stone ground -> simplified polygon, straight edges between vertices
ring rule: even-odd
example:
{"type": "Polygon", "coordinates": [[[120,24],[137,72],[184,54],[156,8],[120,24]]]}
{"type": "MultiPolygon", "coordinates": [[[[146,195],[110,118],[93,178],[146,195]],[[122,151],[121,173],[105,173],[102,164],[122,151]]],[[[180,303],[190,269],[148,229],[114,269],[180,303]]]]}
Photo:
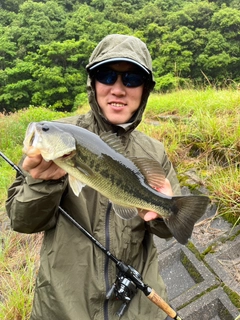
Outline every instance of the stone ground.
{"type": "Polygon", "coordinates": [[[196,225],[192,237],[187,246],[182,246],[173,239],[166,241],[155,236],[155,241],[159,254],[159,270],[167,287],[170,302],[172,306],[184,320],[235,320],[240,314],[240,310],[237,309],[232,302],[233,295],[228,296],[226,289],[230,289],[236,294],[234,298],[240,300],[240,225],[234,228],[220,217],[215,215],[216,209],[211,206],[202,219],[196,225]]]}
{"type": "MultiPolygon", "coordinates": [[[[210,207],[202,219],[195,226],[192,237],[187,246],[180,245],[176,240],[172,239],[167,241],[156,237],[154,238],[159,254],[159,270],[167,287],[170,302],[174,310],[176,310],[182,319],[187,320],[234,320],[239,316],[240,312],[231,301],[232,297],[227,295],[224,289],[228,288],[237,294],[240,302],[240,226],[234,228],[220,217],[215,215],[216,208],[210,207]],[[201,254],[203,258],[199,259],[201,254]]],[[[0,229],[9,228],[9,222],[6,218],[6,214],[0,213],[0,229]]]]}

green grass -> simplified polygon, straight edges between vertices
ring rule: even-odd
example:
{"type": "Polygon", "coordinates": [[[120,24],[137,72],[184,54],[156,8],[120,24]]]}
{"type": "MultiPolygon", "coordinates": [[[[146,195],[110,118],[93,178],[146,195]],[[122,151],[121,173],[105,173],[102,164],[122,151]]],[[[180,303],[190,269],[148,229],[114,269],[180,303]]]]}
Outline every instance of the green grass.
{"type": "Polygon", "coordinates": [[[42,235],[39,234],[35,235],[24,235],[9,231],[5,231],[1,234],[0,261],[0,319],[5,320],[29,320],[34,291],[35,277],[38,269],[39,253],[39,248],[42,235]]]}
{"type": "MultiPolygon", "coordinates": [[[[207,89],[205,90],[180,90],[167,94],[153,94],[150,99],[142,122],[138,129],[163,142],[168,154],[176,169],[182,186],[188,184],[183,174],[190,169],[195,169],[203,185],[208,188],[212,201],[218,203],[218,213],[230,222],[233,227],[240,223],[240,126],[240,91],[207,89]]],[[[0,248],[0,319],[7,320],[28,320],[33,296],[34,282],[38,259],[39,235],[32,235],[28,236],[6,231],[1,235],[0,248]]],[[[16,165],[22,156],[22,144],[28,123],[33,121],[50,120],[72,115],[73,114],[59,113],[43,108],[35,108],[31,108],[8,115],[0,114],[0,151],[4,152],[16,165]]],[[[4,205],[7,195],[7,189],[13,181],[16,173],[4,160],[0,158],[0,168],[1,172],[0,185],[0,220],[4,209],[4,205]]],[[[89,107],[87,106],[76,113],[85,113],[89,107]]]]}
{"type": "Polygon", "coordinates": [[[184,180],[181,179],[182,174],[190,169],[195,169],[201,178],[204,185],[209,189],[212,200],[219,204],[219,213],[226,219],[234,225],[240,224],[240,202],[239,193],[240,177],[239,173],[240,169],[240,91],[207,89],[202,91],[194,90],[180,90],[170,94],[158,95],[153,95],[147,107],[143,122],[140,126],[140,129],[149,135],[163,142],[170,158],[178,172],[181,183],[184,184],[184,180]]]}

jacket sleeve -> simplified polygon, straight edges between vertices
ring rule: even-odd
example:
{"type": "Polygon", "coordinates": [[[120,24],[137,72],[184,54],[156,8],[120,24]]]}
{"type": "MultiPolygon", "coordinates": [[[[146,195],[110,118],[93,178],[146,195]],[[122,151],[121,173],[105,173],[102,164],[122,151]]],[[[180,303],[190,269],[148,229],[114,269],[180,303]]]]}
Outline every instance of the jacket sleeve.
{"type": "Polygon", "coordinates": [[[7,213],[10,219],[13,230],[23,233],[33,233],[47,230],[53,228],[56,224],[58,213],[58,207],[67,182],[66,176],[56,181],[55,180],[47,181],[34,179],[28,174],[24,177],[17,175],[16,179],[10,187],[8,191],[8,197],[6,201],[6,207],[7,213]]]}

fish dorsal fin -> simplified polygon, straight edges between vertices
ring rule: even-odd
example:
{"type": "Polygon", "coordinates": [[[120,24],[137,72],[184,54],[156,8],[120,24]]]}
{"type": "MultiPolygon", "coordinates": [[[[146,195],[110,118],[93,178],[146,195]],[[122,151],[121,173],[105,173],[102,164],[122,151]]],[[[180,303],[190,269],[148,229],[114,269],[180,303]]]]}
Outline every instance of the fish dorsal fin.
{"type": "Polygon", "coordinates": [[[160,164],[156,160],[147,158],[143,158],[131,157],[130,159],[137,167],[144,176],[147,181],[148,184],[153,188],[161,188],[164,184],[166,176],[164,170],[160,164]]]}
{"type": "Polygon", "coordinates": [[[104,132],[100,134],[100,138],[106,143],[113,149],[117,152],[123,154],[121,155],[125,155],[126,154],[124,145],[123,144],[120,137],[118,137],[115,133],[109,132],[104,132]]]}

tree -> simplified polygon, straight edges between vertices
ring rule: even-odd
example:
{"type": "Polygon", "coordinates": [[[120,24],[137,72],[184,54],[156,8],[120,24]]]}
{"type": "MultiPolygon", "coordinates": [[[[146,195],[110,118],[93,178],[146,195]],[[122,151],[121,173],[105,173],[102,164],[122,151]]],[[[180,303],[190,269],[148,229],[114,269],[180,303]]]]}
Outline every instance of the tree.
{"type": "Polygon", "coordinates": [[[18,13],[19,9],[19,6],[26,0],[1,0],[0,8],[4,9],[4,10],[13,12],[18,13]]]}
{"type": "Polygon", "coordinates": [[[0,27],[0,35],[1,33],[0,40],[0,69],[3,70],[7,67],[11,67],[13,64],[13,62],[16,57],[16,52],[17,50],[16,43],[12,41],[11,37],[9,36],[7,32],[5,32],[5,28],[0,27]]]}
{"type": "Polygon", "coordinates": [[[200,71],[201,69],[205,73],[210,80],[223,81],[228,75],[228,69],[229,65],[233,62],[231,57],[229,53],[229,45],[226,40],[223,36],[219,31],[213,31],[208,34],[208,41],[203,51],[199,56],[196,61],[200,71]]]}
{"type": "Polygon", "coordinates": [[[182,10],[177,12],[171,13],[167,16],[166,21],[167,25],[171,26],[171,30],[175,30],[179,28],[181,26],[186,26],[191,25],[193,20],[192,20],[191,16],[190,16],[182,10]]]}
{"type": "Polygon", "coordinates": [[[102,38],[110,33],[117,33],[130,34],[133,32],[127,26],[121,23],[115,23],[108,20],[105,16],[106,12],[104,13],[100,13],[91,8],[85,4],[80,6],[79,6],[78,10],[73,14],[71,19],[66,23],[66,35],[67,39],[74,39],[77,41],[82,39],[86,39],[93,42],[96,45],[102,38]]]}
{"type": "Polygon", "coordinates": [[[49,45],[45,45],[41,46],[37,54],[33,54],[28,58],[35,65],[35,69],[32,75],[34,82],[34,92],[32,97],[31,104],[36,105],[50,105],[55,109],[67,111],[71,111],[75,103],[76,98],[79,93],[85,92],[87,77],[85,69],[90,53],[93,49],[93,45],[90,41],[84,40],[77,41],[71,40],[67,40],[61,43],[59,42],[54,42],[49,45]]]}
{"type": "Polygon", "coordinates": [[[32,78],[31,73],[34,67],[33,63],[29,63],[21,60],[17,60],[15,66],[11,68],[7,68],[2,72],[1,76],[1,80],[5,82],[3,86],[0,91],[0,113],[4,110],[8,112],[18,110],[23,108],[27,108],[30,105],[33,87],[33,82],[32,78]]]}
{"type": "Polygon", "coordinates": [[[26,1],[20,8],[17,22],[20,33],[17,42],[18,46],[22,46],[26,48],[26,51],[31,51],[33,52],[37,50],[41,44],[48,43],[55,40],[59,40],[64,32],[65,14],[63,8],[55,5],[57,4],[53,1],[49,1],[45,3],[39,3],[31,1],[26,1]]]}
{"type": "Polygon", "coordinates": [[[154,2],[156,6],[160,9],[165,12],[175,12],[181,9],[184,4],[185,3],[181,0],[155,0],[154,2]]]}
{"type": "Polygon", "coordinates": [[[240,11],[236,9],[226,7],[221,9],[213,15],[212,20],[212,27],[214,30],[218,30],[223,34],[224,34],[225,38],[230,39],[235,39],[236,41],[240,41],[240,32],[239,34],[240,26],[240,11]]]}
{"type": "Polygon", "coordinates": [[[133,14],[132,19],[130,26],[138,30],[141,29],[145,31],[149,26],[149,25],[154,24],[157,26],[164,26],[165,24],[165,16],[166,16],[162,10],[154,3],[148,3],[148,4],[143,7],[143,8],[139,10],[138,14],[133,14]]]}
{"type": "Polygon", "coordinates": [[[187,16],[191,17],[191,21],[188,22],[190,22],[187,26],[193,30],[197,28],[202,28],[209,29],[211,26],[211,19],[214,13],[218,10],[217,6],[213,3],[209,3],[208,1],[201,1],[196,3],[188,2],[184,6],[183,10],[187,16]]]}
{"type": "Polygon", "coordinates": [[[0,26],[2,27],[6,27],[10,25],[17,17],[17,16],[14,12],[5,10],[0,7],[0,26]]]}

